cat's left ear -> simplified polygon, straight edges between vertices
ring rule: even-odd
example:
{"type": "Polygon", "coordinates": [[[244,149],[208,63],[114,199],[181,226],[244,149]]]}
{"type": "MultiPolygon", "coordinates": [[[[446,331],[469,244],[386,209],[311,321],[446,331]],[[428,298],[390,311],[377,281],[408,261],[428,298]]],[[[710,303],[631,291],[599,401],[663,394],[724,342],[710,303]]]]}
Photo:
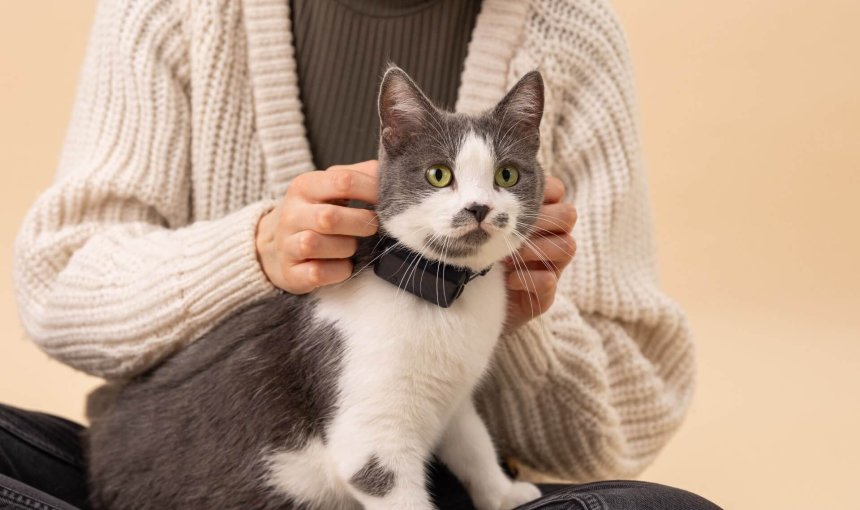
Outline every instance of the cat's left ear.
{"type": "Polygon", "coordinates": [[[541,74],[537,71],[531,71],[522,77],[498,104],[493,111],[493,115],[502,123],[502,134],[508,131],[516,132],[520,135],[511,139],[515,140],[525,137],[534,138],[535,143],[539,143],[539,128],[544,109],[544,84],[541,74]]]}
{"type": "Polygon", "coordinates": [[[386,72],[381,83],[378,103],[381,141],[385,149],[390,153],[396,153],[410,140],[423,134],[438,113],[435,107],[414,82],[403,70],[395,66],[390,66],[386,72]]]}

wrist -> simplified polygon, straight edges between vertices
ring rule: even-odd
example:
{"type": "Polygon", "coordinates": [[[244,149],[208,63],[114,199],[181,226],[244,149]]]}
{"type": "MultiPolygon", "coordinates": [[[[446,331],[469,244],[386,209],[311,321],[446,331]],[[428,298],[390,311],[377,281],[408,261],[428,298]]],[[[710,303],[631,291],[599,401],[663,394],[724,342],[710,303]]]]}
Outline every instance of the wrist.
{"type": "Polygon", "coordinates": [[[271,218],[275,210],[276,209],[272,209],[260,216],[258,220],[255,233],[255,246],[258,259],[262,259],[262,256],[267,246],[271,245],[274,239],[274,229],[271,228],[271,218]]]}
{"type": "Polygon", "coordinates": [[[271,274],[270,263],[272,259],[272,253],[275,242],[275,236],[277,220],[277,208],[273,208],[266,213],[260,216],[257,223],[255,234],[255,248],[257,260],[263,273],[272,284],[276,284],[271,274]]]}

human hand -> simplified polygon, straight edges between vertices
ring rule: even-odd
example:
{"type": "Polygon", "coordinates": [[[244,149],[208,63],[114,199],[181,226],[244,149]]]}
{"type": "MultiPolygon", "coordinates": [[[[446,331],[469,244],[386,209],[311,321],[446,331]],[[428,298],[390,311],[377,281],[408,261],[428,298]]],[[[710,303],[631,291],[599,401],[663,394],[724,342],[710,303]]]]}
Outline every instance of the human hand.
{"type": "Polygon", "coordinates": [[[376,233],[378,226],[376,214],[372,211],[344,206],[348,200],[358,200],[374,205],[378,199],[377,160],[371,160],[351,165],[333,166],[324,171],[312,171],[296,176],[276,208],[260,218],[256,234],[256,250],[262,269],[273,285],[293,294],[305,294],[318,288],[346,280],[352,274],[352,263],[348,258],[355,254],[358,242],[356,237],[365,237],[376,233]]]}
{"type": "Polygon", "coordinates": [[[560,274],[571,261],[576,251],[576,245],[571,233],[577,218],[577,212],[573,204],[560,202],[564,195],[564,184],[557,178],[550,176],[547,180],[543,204],[528,239],[516,254],[505,261],[508,272],[506,282],[508,293],[508,311],[504,331],[510,332],[548,310],[554,300],[560,274]]]}

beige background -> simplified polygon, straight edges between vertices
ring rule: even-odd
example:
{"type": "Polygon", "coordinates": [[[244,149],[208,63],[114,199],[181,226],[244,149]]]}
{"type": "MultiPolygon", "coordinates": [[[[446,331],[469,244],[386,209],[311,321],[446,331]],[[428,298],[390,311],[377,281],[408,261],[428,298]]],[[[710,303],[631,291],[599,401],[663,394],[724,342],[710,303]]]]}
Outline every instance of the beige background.
{"type": "MultiPolygon", "coordinates": [[[[666,287],[687,309],[698,339],[700,373],[697,398],[686,425],[643,478],[684,487],[711,497],[726,508],[857,508],[856,498],[848,499],[860,470],[860,236],[860,69],[858,65],[860,4],[857,0],[726,0],[722,2],[615,0],[628,32],[640,95],[645,148],[655,208],[662,278],[666,287]]],[[[10,273],[11,246],[18,224],[29,204],[51,179],[68,116],[93,8],[93,0],[4,1],[0,1],[0,242],[0,320],[4,331],[0,346],[0,401],[82,419],[82,395],[97,382],[49,360],[24,338],[16,316],[10,273]]]]}

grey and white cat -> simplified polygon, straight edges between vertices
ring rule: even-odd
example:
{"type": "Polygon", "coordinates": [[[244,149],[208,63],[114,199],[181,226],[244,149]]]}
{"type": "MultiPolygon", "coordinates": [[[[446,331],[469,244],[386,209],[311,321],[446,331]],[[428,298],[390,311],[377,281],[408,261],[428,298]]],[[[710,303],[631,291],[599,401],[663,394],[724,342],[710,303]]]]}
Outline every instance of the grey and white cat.
{"type": "Polygon", "coordinates": [[[379,96],[380,131],[378,216],[381,232],[428,259],[488,273],[471,281],[450,308],[443,308],[404,291],[367,270],[377,238],[364,240],[355,259],[357,271],[350,280],[303,296],[279,295],[242,310],[151,371],[123,386],[111,407],[93,422],[87,438],[93,506],[101,509],[230,508],[280,509],[301,508],[326,509],[351,508],[428,510],[434,507],[427,492],[425,466],[434,452],[465,485],[479,510],[510,509],[540,496],[535,485],[511,481],[500,469],[489,434],[472,403],[472,392],[487,369],[506,314],[506,294],[501,260],[516,250],[531,227],[543,197],[544,177],[536,158],[543,107],[543,82],[538,72],[527,73],[493,109],[475,116],[438,111],[404,72],[393,66],[384,75],[379,96]]]}

